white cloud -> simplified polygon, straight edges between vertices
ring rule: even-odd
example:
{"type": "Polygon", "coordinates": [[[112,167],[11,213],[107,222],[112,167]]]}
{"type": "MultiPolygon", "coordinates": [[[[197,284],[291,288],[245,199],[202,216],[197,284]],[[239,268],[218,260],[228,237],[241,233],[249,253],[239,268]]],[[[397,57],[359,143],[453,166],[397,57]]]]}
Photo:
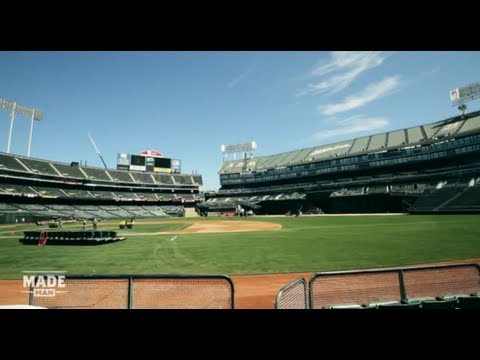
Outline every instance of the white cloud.
{"type": "Polygon", "coordinates": [[[405,85],[411,86],[418,82],[424,81],[430,77],[435,75],[441,70],[440,66],[437,66],[429,70],[424,71],[420,73],[416,76],[415,77],[405,81],[404,84],[405,85]]]}
{"type": "Polygon", "coordinates": [[[347,136],[351,137],[351,135],[359,133],[367,133],[371,134],[371,132],[385,128],[389,123],[388,118],[384,117],[368,117],[364,115],[357,115],[345,119],[338,122],[339,127],[327,129],[316,133],[311,136],[312,140],[323,140],[329,138],[336,137],[347,136]]]}
{"type": "Polygon", "coordinates": [[[387,95],[400,86],[401,83],[399,75],[387,77],[376,83],[369,84],[365,89],[356,94],[347,96],[341,103],[322,105],[317,108],[325,115],[332,115],[338,113],[345,112],[353,109],[358,108],[387,95]]]}
{"type": "Polygon", "coordinates": [[[239,75],[240,76],[235,77],[227,84],[228,88],[233,88],[236,86],[243,80],[254,70],[255,66],[255,64],[251,66],[246,70],[246,71],[239,75]]]}
{"type": "Polygon", "coordinates": [[[334,72],[338,73],[319,82],[308,84],[306,88],[297,91],[296,96],[315,95],[326,92],[335,93],[349,86],[359,75],[368,70],[381,65],[388,55],[381,52],[332,52],[330,60],[326,63],[322,63],[316,66],[310,73],[314,76],[323,76],[334,72]]]}

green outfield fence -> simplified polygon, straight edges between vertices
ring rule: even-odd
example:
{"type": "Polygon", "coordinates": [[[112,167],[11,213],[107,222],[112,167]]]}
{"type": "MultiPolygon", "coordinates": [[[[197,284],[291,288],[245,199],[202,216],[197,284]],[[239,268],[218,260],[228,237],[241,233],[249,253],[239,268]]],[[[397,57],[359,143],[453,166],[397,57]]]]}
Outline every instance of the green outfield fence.
{"type": "MultiPolygon", "coordinates": [[[[234,309],[234,286],[232,280],[227,275],[92,275],[66,275],[64,288],[56,288],[54,296],[42,296],[35,292],[36,289],[33,284],[30,288],[29,304],[49,308],[92,309],[234,309]]],[[[34,283],[38,285],[37,279],[43,275],[37,275],[34,283]]]]}

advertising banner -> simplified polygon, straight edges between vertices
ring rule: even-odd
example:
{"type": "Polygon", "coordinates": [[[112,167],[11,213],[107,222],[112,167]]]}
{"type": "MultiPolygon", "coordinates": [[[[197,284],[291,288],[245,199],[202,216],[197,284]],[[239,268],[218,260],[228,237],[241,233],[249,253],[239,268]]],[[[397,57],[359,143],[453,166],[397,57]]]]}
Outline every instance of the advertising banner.
{"type": "Polygon", "coordinates": [[[117,165],[130,165],[131,161],[130,159],[131,159],[129,154],[119,153],[118,152],[117,161],[117,165]]]}
{"type": "Polygon", "coordinates": [[[130,170],[137,171],[146,171],[146,167],[144,166],[134,165],[130,165],[130,170]]]}
{"type": "Polygon", "coordinates": [[[171,169],[169,168],[164,168],[154,167],[154,172],[169,173],[171,173],[171,169]]]}
{"type": "Polygon", "coordinates": [[[140,152],[140,155],[145,156],[159,157],[163,157],[163,155],[162,153],[155,150],[144,150],[140,152]]]}
{"type": "Polygon", "coordinates": [[[181,172],[181,164],[180,160],[176,159],[172,159],[171,163],[172,173],[180,174],[181,172]]]}

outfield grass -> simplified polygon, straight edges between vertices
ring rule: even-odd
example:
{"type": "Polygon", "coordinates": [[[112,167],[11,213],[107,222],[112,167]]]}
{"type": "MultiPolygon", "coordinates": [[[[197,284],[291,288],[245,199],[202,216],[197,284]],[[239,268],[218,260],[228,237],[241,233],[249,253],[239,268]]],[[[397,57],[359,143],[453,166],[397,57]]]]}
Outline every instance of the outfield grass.
{"type": "MultiPolygon", "coordinates": [[[[23,245],[18,242],[21,232],[29,228],[0,228],[0,236],[16,236],[12,238],[0,238],[0,279],[19,279],[22,271],[43,270],[65,270],[71,274],[179,273],[226,274],[230,275],[247,274],[301,272],[394,266],[480,257],[480,217],[475,215],[438,216],[432,215],[410,216],[392,216],[268,218],[249,217],[247,221],[263,221],[281,224],[283,228],[276,231],[232,233],[164,235],[142,235],[129,237],[126,241],[99,246],[52,246],[40,247],[23,245]],[[16,230],[21,231],[16,234],[9,234],[16,230]]],[[[99,230],[116,230],[122,233],[134,232],[140,233],[181,230],[194,221],[245,221],[241,218],[183,219],[166,224],[135,224],[132,230],[119,230],[117,226],[100,226],[99,230]]],[[[63,230],[80,228],[68,226],[63,230]]]]}

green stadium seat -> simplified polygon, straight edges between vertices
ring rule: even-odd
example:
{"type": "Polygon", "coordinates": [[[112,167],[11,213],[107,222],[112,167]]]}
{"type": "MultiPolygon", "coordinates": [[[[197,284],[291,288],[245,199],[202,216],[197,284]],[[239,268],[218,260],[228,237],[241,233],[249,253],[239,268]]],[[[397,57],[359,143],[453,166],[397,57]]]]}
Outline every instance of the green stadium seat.
{"type": "Polygon", "coordinates": [[[433,300],[423,301],[421,304],[422,309],[453,309],[457,308],[458,303],[457,299],[450,299],[448,300],[437,300],[431,301],[433,300]]]}
{"type": "Polygon", "coordinates": [[[467,294],[449,294],[439,297],[437,297],[437,300],[442,300],[446,301],[451,300],[457,300],[460,298],[467,297],[471,296],[467,294]]]}
{"type": "Polygon", "coordinates": [[[337,305],[333,305],[322,308],[324,309],[360,309],[364,308],[360,305],[358,304],[335,304],[337,305]]]}
{"type": "Polygon", "coordinates": [[[462,297],[458,299],[458,305],[460,309],[480,309],[480,296],[470,296],[468,297],[462,297]]]}
{"type": "Polygon", "coordinates": [[[415,298],[409,298],[404,302],[408,304],[412,304],[421,303],[427,301],[435,301],[437,300],[433,297],[419,297],[415,298]]]}
{"type": "Polygon", "coordinates": [[[390,300],[388,301],[382,301],[370,303],[364,305],[364,308],[373,308],[377,309],[381,306],[388,306],[393,305],[400,304],[400,301],[396,300],[390,300]]]}
{"type": "Polygon", "coordinates": [[[381,309],[420,309],[422,303],[418,302],[420,303],[396,303],[380,305],[378,308],[381,309]]]}

